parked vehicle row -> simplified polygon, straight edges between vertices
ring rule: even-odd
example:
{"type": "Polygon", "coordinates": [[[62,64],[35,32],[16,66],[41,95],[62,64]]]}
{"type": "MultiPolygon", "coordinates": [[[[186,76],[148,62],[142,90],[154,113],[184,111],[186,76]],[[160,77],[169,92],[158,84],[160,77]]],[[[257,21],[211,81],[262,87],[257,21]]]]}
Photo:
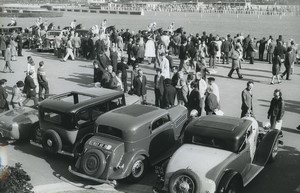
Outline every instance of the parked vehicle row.
{"type": "Polygon", "coordinates": [[[186,108],[180,105],[167,109],[162,109],[154,106],[137,104],[139,97],[126,95],[122,92],[103,88],[90,88],[80,91],[74,91],[52,96],[40,103],[38,110],[27,107],[8,111],[0,115],[0,135],[18,140],[32,140],[41,144],[48,153],[61,153],[73,156],[77,159],[74,166],[69,166],[69,171],[73,174],[80,177],[101,183],[116,184],[116,180],[125,179],[130,182],[134,183],[141,180],[150,166],[156,166],[159,176],[154,189],[159,192],[178,193],[182,192],[197,193],[217,193],[240,192],[255,176],[261,172],[267,163],[275,160],[278,150],[279,136],[280,130],[266,130],[259,127],[257,121],[253,118],[238,118],[213,115],[190,119],[186,108]]]}

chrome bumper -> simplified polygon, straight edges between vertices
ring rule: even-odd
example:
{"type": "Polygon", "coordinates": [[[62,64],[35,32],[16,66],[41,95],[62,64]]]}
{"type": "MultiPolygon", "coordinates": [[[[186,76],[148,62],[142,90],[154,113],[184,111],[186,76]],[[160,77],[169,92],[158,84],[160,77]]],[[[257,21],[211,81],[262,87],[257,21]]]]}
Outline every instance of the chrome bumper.
{"type": "Polygon", "coordinates": [[[73,170],[72,169],[71,165],[70,167],[69,165],[68,169],[71,174],[72,172],[72,174],[80,177],[83,178],[94,181],[99,183],[103,183],[108,184],[114,186],[118,185],[117,184],[116,180],[104,180],[96,178],[80,173],[73,170]]]}

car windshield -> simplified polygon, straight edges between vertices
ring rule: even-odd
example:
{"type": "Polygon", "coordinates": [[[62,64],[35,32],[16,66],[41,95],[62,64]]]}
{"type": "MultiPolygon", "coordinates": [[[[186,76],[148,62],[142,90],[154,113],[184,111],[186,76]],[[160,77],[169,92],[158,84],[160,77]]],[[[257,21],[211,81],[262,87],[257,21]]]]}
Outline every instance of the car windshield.
{"type": "Polygon", "coordinates": [[[123,134],[121,130],[110,126],[103,125],[99,125],[97,128],[97,133],[102,134],[108,135],[111,136],[119,138],[117,139],[121,139],[123,138],[123,134]]]}

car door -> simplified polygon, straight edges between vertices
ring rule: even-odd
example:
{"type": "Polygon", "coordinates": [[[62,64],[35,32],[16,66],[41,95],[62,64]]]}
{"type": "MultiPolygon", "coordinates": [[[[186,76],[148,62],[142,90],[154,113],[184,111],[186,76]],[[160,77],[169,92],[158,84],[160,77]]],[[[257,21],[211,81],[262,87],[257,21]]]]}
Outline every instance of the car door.
{"type": "Polygon", "coordinates": [[[169,115],[165,115],[153,121],[149,129],[151,134],[150,141],[149,149],[150,161],[154,161],[160,157],[165,153],[173,146],[174,142],[173,135],[174,135],[169,115]]]}

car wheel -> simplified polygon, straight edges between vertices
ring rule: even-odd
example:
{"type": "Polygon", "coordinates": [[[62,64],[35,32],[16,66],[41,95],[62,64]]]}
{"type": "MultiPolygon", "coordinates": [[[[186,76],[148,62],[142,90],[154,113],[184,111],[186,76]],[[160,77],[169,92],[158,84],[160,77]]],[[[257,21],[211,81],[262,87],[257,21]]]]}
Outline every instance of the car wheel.
{"type": "Polygon", "coordinates": [[[90,149],[84,154],[82,159],[81,162],[81,170],[86,174],[93,177],[98,178],[101,176],[105,169],[106,165],[106,161],[105,156],[103,152],[97,149],[90,149]]]}
{"type": "Polygon", "coordinates": [[[131,170],[131,172],[128,178],[128,181],[131,183],[135,183],[141,180],[144,176],[146,172],[147,166],[147,162],[144,156],[138,156],[133,163],[131,170]]]}
{"type": "Polygon", "coordinates": [[[42,139],[42,145],[44,149],[48,152],[52,153],[56,153],[60,151],[61,151],[62,147],[62,142],[60,137],[57,132],[56,132],[53,130],[47,130],[43,136],[42,139]]]}
{"type": "Polygon", "coordinates": [[[175,172],[171,177],[169,183],[169,192],[172,193],[195,193],[199,192],[199,190],[200,182],[198,177],[193,171],[185,169],[183,169],[175,172]]]}
{"type": "Polygon", "coordinates": [[[269,160],[268,159],[269,163],[270,163],[274,162],[277,156],[278,152],[279,139],[277,138],[273,147],[272,150],[269,160]]]}
{"type": "Polygon", "coordinates": [[[225,193],[240,193],[241,191],[241,187],[240,185],[236,179],[233,179],[229,184],[227,188],[224,192],[225,193]]]}
{"type": "Polygon", "coordinates": [[[39,143],[43,142],[42,141],[42,132],[39,124],[38,123],[34,125],[33,128],[33,136],[31,138],[34,142],[39,143]]]}

